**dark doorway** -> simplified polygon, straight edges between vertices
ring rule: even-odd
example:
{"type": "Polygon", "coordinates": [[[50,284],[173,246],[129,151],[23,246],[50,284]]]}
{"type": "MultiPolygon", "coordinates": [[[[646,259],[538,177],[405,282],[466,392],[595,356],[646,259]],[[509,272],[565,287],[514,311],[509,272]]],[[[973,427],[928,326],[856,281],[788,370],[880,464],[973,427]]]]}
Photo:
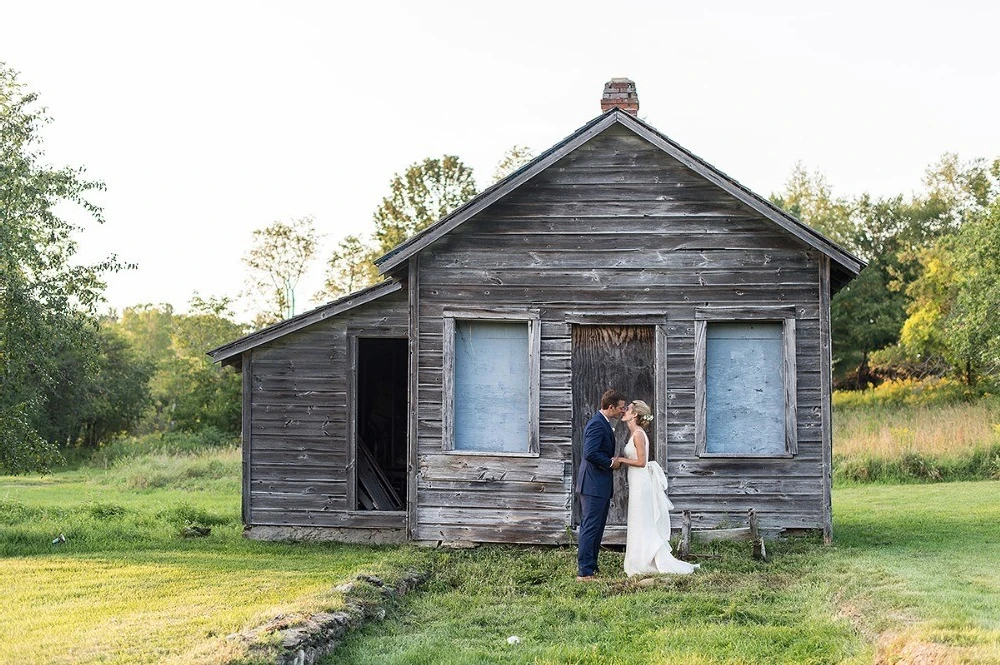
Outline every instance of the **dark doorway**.
{"type": "MultiPolygon", "coordinates": [[[[613,387],[624,393],[628,401],[640,399],[655,408],[655,326],[617,326],[575,325],[573,329],[572,362],[573,426],[574,524],[579,523],[579,507],[575,494],[576,476],[582,456],[583,427],[600,407],[600,398],[604,391],[613,387]]],[[[625,526],[627,518],[627,473],[615,472],[614,492],[607,526],[625,526]]],[[[614,421],[616,439],[616,455],[621,455],[628,438],[628,426],[618,421],[614,421]]],[[[650,442],[655,442],[655,421],[649,433],[650,442]]],[[[654,457],[651,444],[650,459],[654,457]]]]}
{"type": "Polygon", "coordinates": [[[404,511],[407,492],[407,427],[408,343],[405,338],[359,338],[357,340],[356,413],[356,486],[357,509],[404,511]]]}

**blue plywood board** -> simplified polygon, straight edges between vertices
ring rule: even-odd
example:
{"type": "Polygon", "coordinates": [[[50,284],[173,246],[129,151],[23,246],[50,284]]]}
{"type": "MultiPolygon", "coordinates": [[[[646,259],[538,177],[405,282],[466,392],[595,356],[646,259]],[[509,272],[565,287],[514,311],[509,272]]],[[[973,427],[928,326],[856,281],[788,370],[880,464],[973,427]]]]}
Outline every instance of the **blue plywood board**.
{"type": "Polygon", "coordinates": [[[785,410],[784,401],[782,323],[710,323],[707,328],[706,363],[706,453],[776,455],[785,454],[785,410]]]}
{"type": "Polygon", "coordinates": [[[524,323],[481,321],[455,321],[454,450],[501,452],[527,452],[529,444],[529,422],[528,325],[524,323]]]}

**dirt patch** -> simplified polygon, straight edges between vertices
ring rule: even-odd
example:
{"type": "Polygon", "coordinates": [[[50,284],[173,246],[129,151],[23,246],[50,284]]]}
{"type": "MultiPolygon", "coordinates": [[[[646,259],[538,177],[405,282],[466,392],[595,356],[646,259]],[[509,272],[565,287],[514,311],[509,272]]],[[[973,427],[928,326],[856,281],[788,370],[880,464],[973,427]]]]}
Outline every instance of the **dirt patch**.
{"type": "Polygon", "coordinates": [[[882,635],[877,642],[874,663],[878,665],[956,665],[964,661],[956,649],[943,645],[918,639],[904,633],[889,632],[882,635]]]}

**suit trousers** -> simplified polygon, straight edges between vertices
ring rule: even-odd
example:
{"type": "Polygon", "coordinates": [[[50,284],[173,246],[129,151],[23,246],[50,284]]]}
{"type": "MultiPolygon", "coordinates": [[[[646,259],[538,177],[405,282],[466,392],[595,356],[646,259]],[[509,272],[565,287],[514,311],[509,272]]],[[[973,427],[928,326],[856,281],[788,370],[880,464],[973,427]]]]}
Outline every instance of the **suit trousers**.
{"type": "Polygon", "coordinates": [[[611,498],[584,494],[580,494],[581,516],[578,541],[578,576],[591,576],[597,571],[599,550],[609,513],[611,498]]]}

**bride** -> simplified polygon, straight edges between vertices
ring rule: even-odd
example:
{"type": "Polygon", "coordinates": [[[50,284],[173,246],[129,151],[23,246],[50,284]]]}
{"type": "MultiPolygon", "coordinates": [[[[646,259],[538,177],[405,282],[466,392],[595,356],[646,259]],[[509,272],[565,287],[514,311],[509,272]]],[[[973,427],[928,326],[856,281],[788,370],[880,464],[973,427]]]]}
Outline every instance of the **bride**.
{"type": "Polygon", "coordinates": [[[626,548],[624,568],[627,575],[658,573],[689,574],[699,566],[679,560],[672,556],[669,542],[670,532],[670,520],[668,512],[673,506],[666,496],[667,482],[663,471],[656,461],[648,461],[649,442],[646,431],[653,419],[650,408],[644,401],[636,400],[629,405],[622,420],[629,427],[630,435],[629,441],[624,448],[625,457],[616,458],[624,465],[628,465],[628,507],[626,548]]]}

